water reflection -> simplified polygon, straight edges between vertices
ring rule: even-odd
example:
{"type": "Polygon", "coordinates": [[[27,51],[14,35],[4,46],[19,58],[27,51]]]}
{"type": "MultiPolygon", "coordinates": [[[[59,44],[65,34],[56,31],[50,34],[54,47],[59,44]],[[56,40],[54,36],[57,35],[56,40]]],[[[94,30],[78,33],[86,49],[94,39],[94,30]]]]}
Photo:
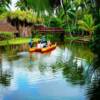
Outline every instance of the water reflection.
{"type": "Polygon", "coordinates": [[[69,67],[68,63],[65,68],[63,70],[63,74],[67,81],[71,82],[73,84],[77,84],[84,85],[85,83],[85,75],[83,74],[83,70],[81,69],[77,69],[77,68],[70,65],[69,67]]]}
{"type": "Polygon", "coordinates": [[[87,58],[80,55],[80,53],[81,51],[84,55],[84,52],[88,52],[90,51],[84,47],[85,51],[82,49],[78,48],[80,47],[75,47],[78,49],[76,50],[73,45],[73,48],[68,46],[60,47],[59,46],[53,51],[45,54],[37,53],[31,53],[24,51],[22,52],[16,45],[16,50],[15,47],[9,47],[10,49],[12,48],[12,50],[9,50],[10,52],[7,51],[3,53],[3,51],[0,55],[1,59],[0,60],[0,75],[1,73],[0,79],[3,83],[0,81],[1,87],[0,85],[0,92],[2,96],[1,96],[0,100],[86,100],[85,92],[86,78],[87,75],[86,75],[89,64],[90,64],[88,60],[90,58],[92,58],[92,54],[90,52],[89,54],[91,55],[87,57],[87,58]],[[7,85],[4,85],[4,83],[4,82],[8,81],[7,85]],[[5,87],[2,87],[3,84],[4,86],[5,87]],[[8,86],[6,90],[6,86],[8,86]],[[5,90],[4,91],[4,92],[1,91],[5,90]],[[3,75],[3,80],[2,78],[3,75]],[[74,47],[74,51],[73,49],[74,47]],[[5,77],[6,75],[6,79],[5,77]]]}
{"type": "Polygon", "coordinates": [[[91,82],[87,89],[87,95],[89,100],[99,100],[100,96],[100,59],[99,55],[97,55],[94,60],[93,65],[90,70],[91,75],[90,80],[91,78],[91,82]]]}
{"type": "Polygon", "coordinates": [[[11,73],[11,69],[9,68],[3,68],[2,59],[2,54],[0,54],[0,84],[4,85],[5,86],[9,86],[10,85],[11,77],[12,76],[11,73]]]}

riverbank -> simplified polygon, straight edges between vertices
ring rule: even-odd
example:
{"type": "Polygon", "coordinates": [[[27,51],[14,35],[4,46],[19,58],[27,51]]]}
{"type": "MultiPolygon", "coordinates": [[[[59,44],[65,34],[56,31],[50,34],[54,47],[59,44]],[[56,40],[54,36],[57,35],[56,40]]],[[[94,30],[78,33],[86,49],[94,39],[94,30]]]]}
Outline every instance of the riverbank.
{"type": "MultiPolygon", "coordinates": [[[[31,38],[27,38],[23,37],[25,38],[19,37],[21,38],[17,38],[6,40],[4,40],[0,41],[0,46],[11,45],[15,45],[20,44],[29,43],[30,39],[31,38]]],[[[64,41],[73,41],[78,42],[76,41],[81,42],[89,42],[89,39],[88,38],[80,37],[65,37],[64,41]]],[[[36,37],[34,39],[33,37],[33,42],[36,42],[40,39],[36,37]]],[[[48,40],[51,40],[52,42],[52,40],[48,38],[48,40]]]]}
{"type": "Polygon", "coordinates": [[[73,37],[67,36],[65,37],[65,41],[69,40],[71,40],[69,41],[74,40],[72,41],[77,40],[81,38],[77,36],[76,37],[72,36],[73,37]]]}
{"type": "MultiPolygon", "coordinates": [[[[16,38],[12,39],[0,41],[0,46],[10,45],[14,45],[26,43],[29,43],[30,39],[31,38],[16,38]]],[[[37,42],[39,39],[38,38],[34,38],[33,41],[33,42],[37,42]]]]}

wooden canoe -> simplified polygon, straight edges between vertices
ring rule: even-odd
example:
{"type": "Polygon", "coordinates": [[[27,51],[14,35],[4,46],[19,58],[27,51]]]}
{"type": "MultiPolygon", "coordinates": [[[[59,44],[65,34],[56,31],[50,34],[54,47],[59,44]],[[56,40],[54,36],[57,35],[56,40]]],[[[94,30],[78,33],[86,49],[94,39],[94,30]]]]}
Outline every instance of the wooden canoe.
{"type": "Polygon", "coordinates": [[[56,44],[54,44],[45,48],[41,48],[41,52],[44,53],[44,52],[48,52],[56,48],[56,44]]]}
{"type": "Polygon", "coordinates": [[[41,48],[37,48],[33,47],[35,48],[30,48],[29,51],[32,52],[41,52],[41,48]]]}
{"type": "Polygon", "coordinates": [[[29,49],[29,52],[42,52],[40,53],[48,52],[56,48],[56,44],[51,44],[53,45],[43,48],[38,48],[34,47],[29,49]]]}

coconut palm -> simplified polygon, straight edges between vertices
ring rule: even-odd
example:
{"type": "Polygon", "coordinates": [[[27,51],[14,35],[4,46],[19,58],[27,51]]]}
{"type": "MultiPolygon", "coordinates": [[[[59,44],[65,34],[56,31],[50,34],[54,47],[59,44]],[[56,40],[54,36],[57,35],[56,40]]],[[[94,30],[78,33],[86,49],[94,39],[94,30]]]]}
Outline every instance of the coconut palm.
{"type": "Polygon", "coordinates": [[[87,14],[86,16],[85,14],[83,20],[79,20],[78,22],[79,28],[89,33],[90,37],[91,37],[94,32],[95,31],[98,26],[99,28],[99,25],[95,25],[94,19],[93,18],[91,14],[87,14]]]}
{"type": "Polygon", "coordinates": [[[70,34],[71,37],[73,35],[71,34],[73,30],[71,26],[72,26],[73,22],[75,25],[74,21],[75,23],[75,8],[74,4],[70,1],[69,0],[65,2],[63,2],[63,6],[60,6],[59,13],[58,12],[58,17],[59,17],[64,20],[62,20],[63,22],[62,27],[64,28],[65,32],[71,33],[70,34]]]}

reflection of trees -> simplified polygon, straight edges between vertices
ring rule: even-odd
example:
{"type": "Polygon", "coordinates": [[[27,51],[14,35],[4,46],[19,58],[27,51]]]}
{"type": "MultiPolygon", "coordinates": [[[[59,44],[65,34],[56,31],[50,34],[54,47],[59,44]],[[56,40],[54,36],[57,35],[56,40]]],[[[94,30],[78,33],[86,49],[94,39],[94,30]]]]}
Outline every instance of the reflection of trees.
{"type": "Polygon", "coordinates": [[[1,84],[5,86],[9,86],[10,84],[11,76],[10,69],[9,69],[5,71],[3,71],[2,64],[2,56],[0,54],[1,59],[0,57],[0,84],[1,84]]]}
{"type": "Polygon", "coordinates": [[[38,62],[38,68],[39,70],[42,74],[46,72],[45,71],[49,69],[54,74],[60,70],[61,72],[61,70],[63,71],[63,75],[66,80],[67,81],[72,82],[70,83],[84,85],[86,82],[86,74],[85,70],[87,66],[88,68],[88,65],[87,60],[83,59],[84,57],[83,58],[79,58],[79,56],[75,57],[77,56],[74,56],[74,52],[71,56],[71,53],[69,56],[70,51],[69,53],[67,49],[66,51],[64,47],[64,50],[60,50],[56,57],[56,59],[55,63],[49,64],[51,65],[47,64],[50,62],[46,63],[44,62],[43,57],[40,56],[40,58],[38,62]],[[65,53],[68,53],[66,56],[65,53]]]}
{"type": "Polygon", "coordinates": [[[47,64],[43,61],[43,56],[40,56],[42,55],[38,53],[34,54],[30,53],[29,56],[30,60],[30,64],[28,68],[29,69],[31,69],[36,66],[36,68],[37,66],[41,74],[45,74],[43,73],[45,72],[47,68],[47,64]]]}
{"type": "Polygon", "coordinates": [[[43,74],[44,74],[47,69],[47,67],[48,67],[46,63],[41,60],[43,59],[40,59],[38,63],[39,63],[38,66],[38,68],[42,75],[43,74]]]}
{"type": "Polygon", "coordinates": [[[85,59],[90,63],[91,63],[93,59],[92,59],[94,55],[93,54],[87,46],[81,44],[81,45],[76,44],[78,45],[74,44],[70,44],[72,45],[67,45],[67,46],[72,52],[74,56],[85,59]]]}
{"type": "Polygon", "coordinates": [[[93,55],[88,48],[87,48],[83,46],[77,45],[74,44],[70,46],[66,46],[70,49],[71,49],[72,53],[72,55],[70,59],[66,64],[63,70],[63,74],[66,79],[67,80],[74,84],[78,84],[82,85],[86,83],[87,81],[88,83],[88,80],[87,71],[89,67],[89,63],[91,63],[93,55]],[[85,50],[83,49],[85,48],[85,50]]]}
{"type": "Polygon", "coordinates": [[[100,80],[95,80],[88,88],[88,93],[87,93],[89,100],[100,100],[100,80]]]}
{"type": "Polygon", "coordinates": [[[100,100],[100,59],[99,55],[96,59],[95,57],[95,60],[94,60],[92,68],[91,67],[90,72],[92,73],[91,77],[92,75],[91,80],[91,84],[89,85],[87,91],[88,89],[87,93],[89,100],[100,100]]]}
{"type": "Polygon", "coordinates": [[[0,71],[0,84],[4,85],[5,86],[9,86],[10,85],[11,75],[7,74],[9,73],[3,72],[1,73],[0,71]]]}
{"type": "Polygon", "coordinates": [[[72,83],[73,84],[78,84],[82,85],[85,84],[85,76],[83,72],[83,67],[79,68],[77,68],[77,64],[74,62],[73,61],[75,58],[72,56],[69,61],[67,61],[63,62],[62,59],[57,58],[60,60],[56,60],[58,61],[54,64],[52,65],[51,66],[53,73],[54,73],[60,69],[64,70],[63,71],[63,75],[65,79],[66,77],[66,81],[68,81],[72,83]]]}
{"type": "Polygon", "coordinates": [[[65,78],[69,81],[74,84],[78,84],[82,85],[85,84],[85,80],[84,76],[80,70],[77,70],[74,68],[67,67],[63,69],[63,74],[65,78]]]}
{"type": "Polygon", "coordinates": [[[17,46],[12,46],[14,45],[11,46],[7,45],[9,46],[5,47],[4,53],[5,53],[8,60],[11,60],[18,59],[17,52],[18,51],[17,48],[18,50],[17,46]]]}
{"type": "Polygon", "coordinates": [[[7,45],[9,46],[5,47],[4,53],[6,54],[7,60],[12,61],[17,60],[21,58],[21,55],[18,55],[18,52],[20,48],[20,46],[14,45],[7,45]]]}
{"type": "Polygon", "coordinates": [[[73,65],[73,63],[65,63],[65,67],[63,68],[63,72],[64,78],[67,78],[65,79],[73,84],[80,84],[81,85],[85,84],[85,77],[83,73],[83,70],[81,69],[77,69],[76,65],[73,65]]]}

